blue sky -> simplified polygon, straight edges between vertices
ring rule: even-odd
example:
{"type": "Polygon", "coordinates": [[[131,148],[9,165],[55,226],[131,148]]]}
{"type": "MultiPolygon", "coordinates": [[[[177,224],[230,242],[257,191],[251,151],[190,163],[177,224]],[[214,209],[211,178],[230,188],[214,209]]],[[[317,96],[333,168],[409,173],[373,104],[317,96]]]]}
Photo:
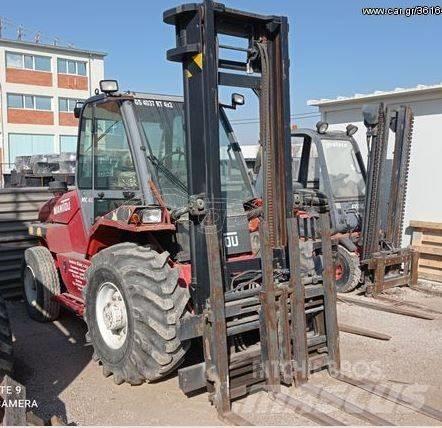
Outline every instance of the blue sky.
{"type": "MultiPolygon", "coordinates": [[[[292,115],[313,110],[305,104],[311,98],[331,98],[336,96],[414,86],[420,83],[432,84],[442,82],[442,56],[439,51],[442,38],[442,15],[430,17],[369,17],[361,15],[361,6],[414,6],[417,1],[367,0],[310,0],[306,1],[284,0],[226,0],[224,4],[237,8],[263,13],[288,15],[290,25],[291,95],[292,115]]],[[[81,0],[57,2],[51,0],[19,1],[3,0],[0,15],[25,27],[25,39],[32,39],[34,30],[41,30],[43,43],[57,35],[63,43],[72,42],[76,47],[107,51],[105,77],[118,79],[122,88],[149,92],[182,93],[180,65],[166,61],[166,50],[174,46],[174,29],[162,23],[162,11],[181,2],[166,0],[151,1],[143,0],[81,0]]],[[[241,126],[238,132],[245,143],[253,143],[251,126],[241,126]]],[[[237,117],[257,117],[250,105],[237,113],[237,117]]],[[[4,29],[4,34],[14,37],[16,29],[11,24],[4,29]]],[[[297,121],[300,126],[312,125],[313,119],[297,121]]]]}

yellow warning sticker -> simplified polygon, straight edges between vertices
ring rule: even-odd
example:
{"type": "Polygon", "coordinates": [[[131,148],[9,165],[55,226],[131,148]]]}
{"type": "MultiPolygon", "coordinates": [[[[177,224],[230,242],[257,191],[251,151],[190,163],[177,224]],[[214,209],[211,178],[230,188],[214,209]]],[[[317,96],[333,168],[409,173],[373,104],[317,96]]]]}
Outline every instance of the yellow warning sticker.
{"type": "Polygon", "coordinates": [[[196,65],[201,69],[203,68],[203,57],[202,53],[195,54],[192,58],[196,65]]]}
{"type": "Polygon", "coordinates": [[[197,74],[202,70],[203,66],[203,55],[202,53],[198,53],[191,57],[191,58],[187,63],[187,67],[185,70],[185,77],[189,79],[193,76],[197,74]]]}

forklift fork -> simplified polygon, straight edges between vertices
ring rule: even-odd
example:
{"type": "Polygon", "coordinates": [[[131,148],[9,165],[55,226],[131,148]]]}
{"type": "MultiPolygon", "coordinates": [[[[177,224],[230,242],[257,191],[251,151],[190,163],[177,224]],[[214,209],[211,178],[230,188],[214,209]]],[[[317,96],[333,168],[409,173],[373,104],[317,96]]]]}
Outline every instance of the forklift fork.
{"type": "MultiPolygon", "coordinates": [[[[252,389],[257,390],[257,384],[273,398],[288,407],[317,421],[322,418],[319,411],[310,411],[281,390],[281,384],[300,386],[308,381],[310,371],[319,367],[327,367],[332,375],[340,369],[338,332],[336,312],[336,298],[333,282],[332,268],[324,269],[322,285],[315,284],[307,285],[307,295],[299,270],[300,263],[298,226],[296,218],[290,218],[288,222],[290,232],[290,246],[294,251],[290,258],[295,268],[288,282],[276,284],[273,277],[273,263],[268,242],[268,226],[264,220],[260,225],[262,250],[263,287],[259,294],[260,309],[259,314],[260,348],[259,352],[243,356],[240,367],[233,359],[228,344],[228,332],[229,314],[227,310],[222,283],[221,254],[214,225],[205,226],[205,235],[209,254],[210,286],[210,294],[209,303],[204,314],[203,341],[205,360],[205,373],[211,400],[214,404],[221,419],[233,424],[247,424],[246,420],[232,411],[231,400],[247,394],[252,389]],[[317,297],[321,298],[312,309],[323,308],[323,323],[319,331],[326,332],[325,342],[323,334],[307,340],[306,313],[311,313],[311,307],[306,309],[306,303],[317,297]],[[321,357],[321,363],[313,363],[310,354],[319,345],[322,353],[315,355],[321,357]],[[249,368],[239,372],[238,370],[248,364],[249,368]]],[[[332,257],[330,233],[327,227],[330,221],[328,212],[324,212],[320,214],[320,225],[325,225],[321,237],[322,250],[325,259],[332,257]]],[[[323,423],[332,421],[324,416],[323,423]]]]}

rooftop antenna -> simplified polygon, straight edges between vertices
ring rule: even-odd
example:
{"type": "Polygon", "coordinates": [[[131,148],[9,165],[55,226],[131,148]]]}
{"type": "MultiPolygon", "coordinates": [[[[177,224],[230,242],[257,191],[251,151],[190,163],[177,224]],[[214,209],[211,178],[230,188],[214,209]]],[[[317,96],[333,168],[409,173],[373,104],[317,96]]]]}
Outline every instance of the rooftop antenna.
{"type": "Polygon", "coordinates": [[[23,39],[24,35],[24,30],[22,25],[19,25],[17,31],[17,39],[21,41],[23,39]]]}
{"type": "Polygon", "coordinates": [[[4,18],[0,17],[0,38],[2,38],[2,31],[4,26],[3,23],[3,19],[4,18]]]}
{"type": "Polygon", "coordinates": [[[35,34],[34,41],[36,44],[40,43],[41,39],[41,34],[42,33],[38,32],[35,34]]]}

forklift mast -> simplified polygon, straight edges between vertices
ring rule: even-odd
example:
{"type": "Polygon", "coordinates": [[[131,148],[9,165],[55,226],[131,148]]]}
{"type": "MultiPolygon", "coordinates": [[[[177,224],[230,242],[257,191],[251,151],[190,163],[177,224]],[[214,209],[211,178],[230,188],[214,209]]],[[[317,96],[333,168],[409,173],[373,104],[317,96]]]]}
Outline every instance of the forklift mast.
{"type": "Polygon", "coordinates": [[[361,263],[364,267],[368,278],[366,293],[376,295],[389,288],[406,285],[411,286],[415,285],[419,254],[410,248],[401,248],[402,231],[406,200],[406,194],[414,117],[411,108],[407,106],[400,106],[396,111],[381,103],[363,106],[364,123],[367,128],[367,143],[369,147],[367,174],[367,186],[365,204],[365,213],[362,231],[362,246],[361,263]],[[386,172],[386,158],[390,129],[395,135],[394,152],[386,211],[387,224],[384,231],[381,226],[382,207],[381,202],[381,196],[385,190],[383,186],[383,179],[388,176],[386,172]]]}
{"type": "MultiPolygon", "coordinates": [[[[288,385],[305,383],[312,368],[339,369],[339,349],[330,236],[330,219],[326,202],[319,204],[318,215],[324,261],[322,276],[302,279],[300,268],[299,222],[295,212],[291,165],[288,36],[287,17],[258,15],[228,8],[221,4],[207,0],[200,4],[186,4],[164,12],[164,21],[175,26],[177,46],[167,52],[167,59],[182,63],[187,149],[192,276],[192,288],[197,291],[197,317],[181,320],[180,339],[202,336],[205,362],[178,370],[179,382],[183,391],[190,392],[203,387],[207,388],[221,418],[231,423],[243,425],[247,422],[231,412],[231,400],[247,394],[255,387],[264,388],[276,398],[286,403],[288,396],[281,392],[281,382],[288,385]],[[260,140],[263,156],[263,189],[262,208],[258,216],[260,240],[260,268],[255,270],[256,280],[244,281],[233,289],[229,289],[230,281],[227,268],[230,262],[223,237],[226,226],[226,204],[221,189],[218,118],[219,86],[248,88],[254,91],[259,101],[260,140]],[[250,348],[236,350],[235,341],[247,333],[259,332],[259,340],[250,348]],[[230,36],[246,40],[247,48],[221,45],[219,37],[230,36]],[[243,62],[219,57],[220,50],[243,51],[247,57],[243,62]]],[[[236,277],[247,273],[244,268],[236,277]]]]}
{"type": "Polygon", "coordinates": [[[398,249],[401,245],[403,222],[405,208],[407,184],[414,117],[411,108],[407,106],[400,106],[397,110],[393,110],[382,103],[378,105],[367,105],[363,106],[364,122],[367,128],[367,143],[369,147],[366,200],[366,212],[372,215],[365,215],[363,230],[363,258],[371,257],[373,253],[384,250],[398,249]],[[395,138],[392,167],[390,174],[390,186],[387,205],[385,208],[381,206],[381,200],[383,180],[387,176],[386,165],[388,142],[390,130],[394,133],[395,138]],[[386,208],[386,221],[385,230],[382,230],[381,223],[382,211],[386,208]]]}
{"type": "Polygon", "coordinates": [[[287,244],[286,216],[291,215],[292,199],[291,169],[287,164],[290,154],[289,66],[288,51],[288,25],[286,17],[263,16],[227,8],[221,4],[208,1],[201,4],[187,4],[164,12],[164,22],[175,25],[177,47],[168,51],[167,58],[172,61],[181,62],[183,67],[184,104],[186,128],[188,166],[188,181],[190,200],[195,202],[196,209],[191,211],[191,233],[192,285],[198,289],[198,307],[202,307],[209,296],[208,281],[209,276],[206,244],[203,228],[206,223],[214,224],[222,247],[222,238],[226,225],[226,207],[221,192],[219,137],[219,107],[218,86],[250,88],[259,93],[260,105],[261,143],[264,151],[266,170],[264,176],[264,217],[269,226],[269,240],[281,266],[285,266],[284,248],[287,244]],[[247,61],[243,63],[219,58],[218,35],[230,35],[248,40],[247,61]],[[242,71],[243,73],[229,73],[224,70],[242,71]]]}

